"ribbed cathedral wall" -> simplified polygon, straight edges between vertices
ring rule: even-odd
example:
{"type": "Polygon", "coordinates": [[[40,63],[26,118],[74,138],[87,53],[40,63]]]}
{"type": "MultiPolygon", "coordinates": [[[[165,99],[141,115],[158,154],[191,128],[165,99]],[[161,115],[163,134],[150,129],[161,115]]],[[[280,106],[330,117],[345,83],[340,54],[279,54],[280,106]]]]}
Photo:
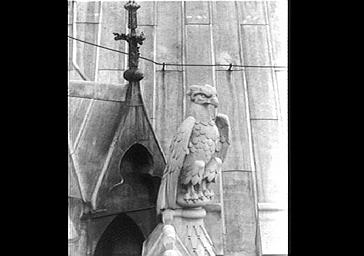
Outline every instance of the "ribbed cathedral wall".
{"type": "MultiPolygon", "coordinates": [[[[143,93],[149,116],[165,154],[176,128],[186,116],[188,105],[184,96],[188,85],[199,83],[208,83],[217,87],[220,104],[219,112],[227,114],[230,118],[232,129],[232,144],[223,168],[222,176],[216,186],[222,186],[222,196],[217,195],[216,203],[221,205],[222,211],[211,211],[207,220],[218,244],[227,256],[239,255],[250,256],[256,255],[256,243],[259,224],[262,243],[263,254],[287,254],[287,133],[287,68],[234,68],[231,73],[224,67],[179,67],[167,66],[164,72],[161,66],[140,59],[140,68],[146,76],[141,82],[143,93]],[[257,207],[259,210],[259,223],[255,220],[257,207]]],[[[204,64],[230,64],[268,66],[287,66],[287,1],[136,1],[142,6],[138,11],[138,30],[144,32],[146,39],[141,47],[141,55],[158,62],[204,64]]],[[[114,40],[113,32],[123,33],[127,31],[125,1],[85,2],[76,2],[74,12],[70,1],[68,16],[68,34],[87,41],[123,51],[127,51],[126,43],[114,40]]],[[[106,83],[126,83],[122,76],[126,68],[127,56],[70,40],[69,38],[69,80],[82,80],[72,65],[72,59],[90,80],[106,83]]]]}

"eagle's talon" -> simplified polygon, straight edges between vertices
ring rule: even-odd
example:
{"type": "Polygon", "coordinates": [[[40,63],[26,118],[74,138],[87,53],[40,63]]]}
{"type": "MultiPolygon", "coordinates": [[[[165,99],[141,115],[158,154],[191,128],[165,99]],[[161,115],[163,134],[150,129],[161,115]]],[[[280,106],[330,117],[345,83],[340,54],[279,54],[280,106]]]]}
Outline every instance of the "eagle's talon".
{"type": "Polygon", "coordinates": [[[203,191],[204,196],[208,198],[210,195],[210,191],[206,189],[203,191]]]}
{"type": "Polygon", "coordinates": [[[204,196],[205,197],[202,191],[200,190],[197,195],[198,195],[198,199],[201,200],[203,200],[204,196]]]}
{"type": "Polygon", "coordinates": [[[191,200],[196,201],[200,198],[199,197],[197,194],[192,194],[191,199],[191,200]]]}
{"type": "Polygon", "coordinates": [[[212,200],[215,194],[214,194],[213,190],[207,189],[205,189],[203,193],[204,193],[205,197],[210,200],[212,200]]]}
{"type": "Polygon", "coordinates": [[[188,192],[184,195],[183,199],[187,202],[192,199],[191,198],[191,197],[189,193],[188,192]]]}

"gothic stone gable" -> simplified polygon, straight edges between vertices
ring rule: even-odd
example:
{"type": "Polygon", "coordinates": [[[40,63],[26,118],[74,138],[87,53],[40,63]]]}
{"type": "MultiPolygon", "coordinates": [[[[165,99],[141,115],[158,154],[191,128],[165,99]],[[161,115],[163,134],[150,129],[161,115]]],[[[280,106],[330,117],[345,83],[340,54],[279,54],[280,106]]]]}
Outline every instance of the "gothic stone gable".
{"type": "MultiPolygon", "coordinates": [[[[84,200],[92,203],[92,209],[101,208],[96,205],[104,202],[100,207],[106,207],[103,198],[110,197],[115,199],[112,207],[108,201],[111,210],[127,210],[118,206],[122,195],[120,190],[123,186],[110,188],[120,181],[122,175],[131,175],[131,170],[135,171],[139,179],[135,184],[134,178],[126,178],[125,185],[138,184],[142,181],[148,184],[143,187],[157,189],[155,184],[159,185],[159,178],[162,174],[165,163],[164,157],[149,121],[143,105],[139,106],[126,106],[125,101],[126,86],[118,84],[102,84],[93,82],[75,81],[69,81],[69,145],[76,174],[84,200]],[[143,159],[138,158],[140,152],[143,159]],[[126,174],[120,169],[125,168],[126,174]]],[[[147,191],[136,186],[135,191],[147,191]]],[[[134,199],[140,196],[136,193],[134,199]]]]}
{"type": "Polygon", "coordinates": [[[165,159],[148,118],[142,99],[139,104],[131,104],[129,101],[125,106],[125,112],[120,121],[120,126],[116,132],[108,153],[107,159],[96,186],[92,199],[92,204],[95,209],[106,209],[109,211],[124,211],[146,209],[154,206],[159,185],[165,164],[165,159]]]}

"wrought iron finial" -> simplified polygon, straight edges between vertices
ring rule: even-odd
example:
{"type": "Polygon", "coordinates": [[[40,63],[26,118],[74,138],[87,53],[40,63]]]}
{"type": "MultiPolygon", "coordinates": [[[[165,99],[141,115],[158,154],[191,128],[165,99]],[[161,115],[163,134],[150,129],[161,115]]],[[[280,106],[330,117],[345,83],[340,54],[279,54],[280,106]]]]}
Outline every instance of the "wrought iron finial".
{"type": "Polygon", "coordinates": [[[129,69],[124,72],[124,78],[129,81],[140,81],[144,76],[142,72],[138,69],[139,57],[140,53],[139,52],[139,46],[137,45],[142,45],[145,38],[143,31],[138,35],[136,34],[137,22],[137,10],[141,7],[134,1],[130,1],[123,6],[128,12],[128,27],[130,30],[129,34],[124,34],[112,33],[115,35],[114,40],[124,40],[128,42],[129,48],[129,52],[128,65],[129,69]]]}
{"type": "Polygon", "coordinates": [[[137,16],[136,14],[137,10],[141,7],[134,1],[129,1],[128,3],[124,5],[124,7],[127,11],[128,9],[128,28],[132,30],[137,28],[137,16]]]}

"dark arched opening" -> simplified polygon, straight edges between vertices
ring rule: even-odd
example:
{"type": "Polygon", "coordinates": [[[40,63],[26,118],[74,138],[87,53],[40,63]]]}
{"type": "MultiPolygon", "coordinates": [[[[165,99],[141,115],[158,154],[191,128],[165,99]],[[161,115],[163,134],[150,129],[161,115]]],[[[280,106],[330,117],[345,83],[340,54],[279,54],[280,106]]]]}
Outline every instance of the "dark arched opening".
{"type": "Polygon", "coordinates": [[[153,158],[149,152],[143,145],[139,144],[135,144],[129,148],[123,157],[121,161],[120,167],[122,171],[122,172],[126,173],[135,172],[135,171],[139,173],[148,173],[152,171],[154,163],[153,158]]]}
{"type": "Polygon", "coordinates": [[[99,241],[95,250],[94,256],[140,256],[142,252],[142,245],[145,238],[139,228],[132,219],[125,214],[121,213],[111,222],[104,232],[99,241]]]}
{"type": "Polygon", "coordinates": [[[133,184],[135,190],[139,190],[139,195],[144,194],[143,191],[146,191],[145,195],[149,197],[148,199],[150,203],[155,203],[160,182],[160,178],[151,176],[154,167],[154,163],[152,155],[149,152],[143,145],[139,144],[135,144],[131,147],[130,147],[123,157],[120,163],[120,173],[126,182],[124,183],[133,184]]]}

